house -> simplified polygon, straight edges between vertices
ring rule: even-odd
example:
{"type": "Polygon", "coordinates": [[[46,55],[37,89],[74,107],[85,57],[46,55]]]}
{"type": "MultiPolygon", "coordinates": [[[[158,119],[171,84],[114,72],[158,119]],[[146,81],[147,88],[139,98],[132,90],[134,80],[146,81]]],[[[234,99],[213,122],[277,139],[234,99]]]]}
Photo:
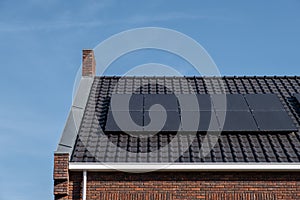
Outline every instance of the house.
{"type": "Polygon", "coordinates": [[[54,155],[54,199],[99,199],[103,200],[118,199],[238,199],[245,199],[300,199],[300,76],[286,77],[267,76],[261,77],[141,77],[95,77],[96,64],[92,50],[83,50],[82,77],[60,141],[54,155]],[[190,107],[193,98],[198,100],[197,109],[190,107]],[[158,125],[164,120],[164,125],[158,125]],[[161,104],[164,108],[157,105],[161,104]],[[187,118],[183,119],[184,114],[187,118]]]}

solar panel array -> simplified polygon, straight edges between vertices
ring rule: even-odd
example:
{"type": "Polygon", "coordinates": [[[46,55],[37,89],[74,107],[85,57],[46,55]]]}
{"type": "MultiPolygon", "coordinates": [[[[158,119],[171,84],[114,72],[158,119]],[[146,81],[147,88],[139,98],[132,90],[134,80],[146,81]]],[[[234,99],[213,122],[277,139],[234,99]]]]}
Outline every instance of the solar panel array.
{"type": "Polygon", "coordinates": [[[297,129],[289,116],[285,110],[279,98],[273,94],[216,94],[211,95],[205,94],[181,94],[177,95],[171,94],[136,94],[132,95],[120,94],[113,94],[111,98],[114,99],[114,105],[109,107],[105,129],[107,131],[121,131],[114,118],[113,113],[119,116],[120,119],[125,119],[129,114],[135,124],[125,123],[122,128],[123,131],[134,131],[138,132],[143,131],[154,132],[161,131],[193,131],[204,132],[208,131],[241,132],[273,131],[290,132],[297,131],[297,129]],[[161,128],[159,119],[166,113],[166,121],[161,128]],[[129,106],[123,106],[124,102],[129,103],[129,106]],[[195,119],[199,119],[195,126],[195,119]]]}

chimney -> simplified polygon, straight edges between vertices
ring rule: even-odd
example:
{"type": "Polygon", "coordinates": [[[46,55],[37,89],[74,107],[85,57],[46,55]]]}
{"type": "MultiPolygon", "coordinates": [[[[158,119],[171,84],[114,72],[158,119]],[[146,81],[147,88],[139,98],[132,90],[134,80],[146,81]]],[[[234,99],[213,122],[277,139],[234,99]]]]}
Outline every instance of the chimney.
{"type": "Polygon", "coordinates": [[[91,77],[95,76],[96,72],[96,63],[94,53],[94,51],[89,49],[85,49],[87,50],[83,50],[82,65],[82,76],[85,77],[91,77]]]}

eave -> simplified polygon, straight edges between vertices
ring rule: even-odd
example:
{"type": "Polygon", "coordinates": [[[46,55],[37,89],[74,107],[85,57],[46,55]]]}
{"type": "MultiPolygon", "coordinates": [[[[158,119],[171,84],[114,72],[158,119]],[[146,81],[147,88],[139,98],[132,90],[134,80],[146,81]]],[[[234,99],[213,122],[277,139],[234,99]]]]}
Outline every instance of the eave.
{"type": "Polygon", "coordinates": [[[80,163],[70,162],[69,165],[69,171],[84,171],[107,172],[119,171],[134,172],[160,171],[188,172],[192,171],[215,172],[238,171],[236,172],[251,171],[255,171],[264,172],[269,171],[280,172],[289,171],[287,172],[296,171],[300,171],[300,163],[209,163],[193,164],[184,163],[186,164],[162,163],[80,163]]]}

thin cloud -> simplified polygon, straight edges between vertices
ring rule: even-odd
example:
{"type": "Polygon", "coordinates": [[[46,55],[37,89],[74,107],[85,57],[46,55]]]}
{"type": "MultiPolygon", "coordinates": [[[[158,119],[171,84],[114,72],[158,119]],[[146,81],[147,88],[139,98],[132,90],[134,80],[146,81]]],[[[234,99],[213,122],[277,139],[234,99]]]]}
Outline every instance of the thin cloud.
{"type": "Polygon", "coordinates": [[[33,31],[49,31],[67,29],[73,28],[88,27],[93,27],[106,25],[104,23],[100,22],[56,22],[54,23],[35,24],[23,25],[18,24],[10,25],[2,24],[0,30],[0,32],[14,32],[33,31]]]}
{"type": "Polygon", "coordinates": [[[71,21],[62,21],[40,24],[42,23],[24,25],[24,23],[14,24],[10,24],[0,23],[0,32],[12,32],[33,31],[52,31],[65,29],[80,28],[91,28],[107,26],[124,24],[133,25],[137,25],[156,22],[163,22],[179,20],[209,20],[207,19],[216,20],[226,20],[228,19],[209,16],[205,16],[197,15],[182,13],[165,13],[167,14],[147,15],[137,15],[122,19],[101,20],[95,21],[84,22],[84,21],[79,22],[71,21]]]}
{"type": "Polygon", "coordinates": [[[207,18],[206,16],[202,16],[189,14],[181,13],[165,13],[167,14],[153,15],[150,16],[146,15],[138,15],[131,17],[128,20],[127,18],[128,23],[138,23],[157,22],[168,21],[177,20],[188,20],[188,19],[192,20],[199,19],[203,19],[207,18]]]}

